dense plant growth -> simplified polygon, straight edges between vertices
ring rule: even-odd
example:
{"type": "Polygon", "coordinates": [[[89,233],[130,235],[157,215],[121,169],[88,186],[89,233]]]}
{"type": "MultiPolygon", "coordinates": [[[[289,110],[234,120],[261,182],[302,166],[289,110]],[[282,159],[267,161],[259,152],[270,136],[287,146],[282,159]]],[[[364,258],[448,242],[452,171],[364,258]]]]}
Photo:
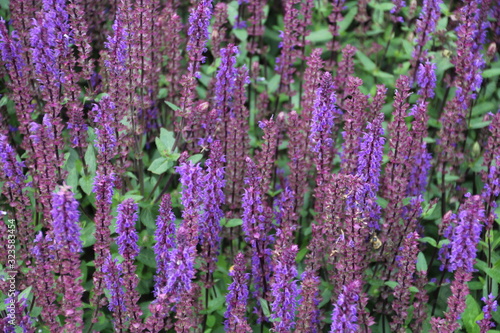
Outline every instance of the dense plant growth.
{"type": "Polygon", "coordinates": [[[500,62],[497,52],[500,40],[500,0],[443,1],[439,0],[383,1],[245,0],[228,2],[163,0],[0,0],[0,46],[2,65],[0,112],[0,215],[0,329],[4,332],[439,332],[493,332],[500,320],[497,306],[500,278],[500,233],[497,200],[500,193],[500,62]]]}

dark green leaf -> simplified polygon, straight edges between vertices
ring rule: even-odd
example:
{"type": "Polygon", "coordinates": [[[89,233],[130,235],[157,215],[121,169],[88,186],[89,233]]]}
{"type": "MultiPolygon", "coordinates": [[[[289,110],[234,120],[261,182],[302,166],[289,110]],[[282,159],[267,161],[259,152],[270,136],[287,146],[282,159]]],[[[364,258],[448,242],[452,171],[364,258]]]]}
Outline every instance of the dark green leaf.
{"type": "Polygon", "coordinates": [[[427,262],[425,256],[422,252],[419,252],[417,259],[416,269],[420,272],[425,272],[429,269],[428,268],[427,262]]]}
{"type": "Polygon", "coordinates": [[[147,266],[152,268],[156,268],[156,264],[155,255],[152,249],[148,248],[142,248],[138,256],[137,255],[137,260],[147,266]]]}
{"type": "Polygon", "coordinates": [[[482,74],[483,78],[490,78],[495,76],[499,76],[500,74],[500,68],[492,68],[484,70],[482,74]]]}
{"type": "Polygon", "coordinates": [[[153,173],[157,174],[161,174],[165,172],[173,166],[173,162],[164,157],[160,157],[153,161],[153,162],[149,168],[148,167],[148,171],[150,171],[153,173]]]}
{"type": "Polygon", "coordinates": [[[173,111],[177,111],[181,109],[180,108],[174,104],[170,102],[166,101],[165,102],[173,111]]]}
{"type": "Polygon", "coordinates": [[[466,299],[466,308],[461,318],[466,329],[467,333],[479,333],[479,327],[476,322],[476,319],[479,314],[481,310],[475,299],[469,294],[466,299]]]}

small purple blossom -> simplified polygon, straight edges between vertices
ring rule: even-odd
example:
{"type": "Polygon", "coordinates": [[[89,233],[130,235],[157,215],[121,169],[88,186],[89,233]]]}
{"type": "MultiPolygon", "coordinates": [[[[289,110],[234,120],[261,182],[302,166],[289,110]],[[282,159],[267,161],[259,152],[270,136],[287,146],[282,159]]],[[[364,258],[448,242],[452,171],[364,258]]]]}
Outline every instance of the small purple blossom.
{"type": "Polygon", "coordinates": [[[226,318],[224,325],[227,332],[244,333],[251,332],[252,330],[247,321],[246,314],[247,302],[249,294],[248,288],[249,278],[249,274],[245,273],[246,269],[246,261],[244,256],[242,253],[238,253],[235,258],[234,262],[234,266],[230,269],[229,274],[232,277],[233,281],[228,288],[228,293],[226,297],[227,309],[224,316],[226,318]]]}
{"type": "Polygon", "coordinates": [[[358,332],[359,323],[360,321],[358,317],[358,309],[359,295],[361,292],[361,280],[355,280],[347,285],[342,286],[342,291],[339,295],[332,311],[332,323],[330,331],[332,333],[342,332],[345,333],[354,333],[358,332]]]}
{"type": "Polygon", "coordinates": [[[424,98],[428,98],[432,99],[435,95],[436,79],[436,64],[428,61],[424,64],[420,64],[417,73],[417,80],[419,88],[418,94],[424,98]]]}
{"type": "Polygon", "coordinates": [[[484,297],[481,299],[485,304],[482,309],[484,316],[482,319],[475,322],[479,325],[481,333],[486,333],[491,329],[497,327],[492,317],[492,314],[497,311],[498,305],[494,295],[489,293],[488,297],[484,297]]]}
{"type": "Polygon", "coordinates": [[[69,244],[69,250],[74,253],[82,252],[82,242],[80,239],[80,235],[81,229],[79,225],[79,214],[78,209],[79,203],[75,200],[74,195],[68,186],[62,186],[58,192],[52,195],[52,213],[54,236],[54,240],[56,249],[61,249],[65,244],[69,244]]]}
{"type": "Polygon", "coordinates": [[[274,254],[273,260],[274,264],[273,266],[274,272],[273,278],[271,284],[271,292],[273,299],[271,306],[272,312],[271,319],[274,319],[273,331],[283,333],[292,331],[295,325],[295,312],[298,306],[299,289],[296,282],[297,271],[295,257],[298,251],[297,245],[292,245],[288,248],[277,249],[279,252],[274,254]]]}
{"type": "Polygon", "coordinates": [[[118,250],[121,255],[128,259],[133,259],[139,254],[139,248],[137,244],[138,239],[138,235],[135,229],[135,225],[138,218],[137,212],[138,206],[132,199],[126,199],[118,206],[117,210],[118,214],[116,222],[116,230],[118,234],[117,242],[118,246],[118,250]]]}
{"type": "Polygon", "coordinates": [[[157,228],[155,232],[155,239],[156,243],[153,247],[156,256],[157,272],[155,278],[155,295],[158,297],[160,291],[165,285],[168,274],[167,268],[169,263],[171,260],[171,250],[176,247],[175,236],[176,229],[175,222],[176,217],[172,211],[171,204],[171,199],[169,194],[165,194],[162,198],[159,210],[159,214],[156,223],[157,228]]]}

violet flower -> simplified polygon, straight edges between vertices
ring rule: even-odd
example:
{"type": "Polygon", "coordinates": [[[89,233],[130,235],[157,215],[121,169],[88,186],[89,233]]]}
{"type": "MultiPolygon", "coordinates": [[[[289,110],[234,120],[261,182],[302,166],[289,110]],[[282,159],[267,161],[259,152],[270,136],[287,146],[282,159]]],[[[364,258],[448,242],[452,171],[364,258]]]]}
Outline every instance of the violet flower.
{"type": "Polygon", "coordinates": [[[55,192],[52,197],[52,220],[54,236],[54,248],[58,253],[60,283],[63,290],[63,299],[62,303],[61,314],[65,316],[65,330],[72,331],[76,331],[82,328],[83,323],[82,318],[83,313],[81,296],[84,291],[80,281],[81,274],[79,257],[82,250],[82,242],[80,238],[81,230],[79,223],[79,216],[78,207],[79,205],[69,187],[63,185],[56,194],[55,192]]]}
{"type": "Polygon", "coordinates": [[[356,193],[356,202],[361,205],[362,214],[369,228],[375,230],[380,228],[379,224],[381,207],[376,202],[380,176],[382,159],[385,140],[383,137],[384,132],[382,126],[384,116],[381,112],[372,123],[368,123],[367,127],[367,131],[364,135],[361,144],[358,160],[358,168],[357,175],[364,184],[362,191],[356,193]]]}
{"type": "MultiPolygon", "coordinates": [[[[227,155],[228,144],[227,140],[229,129],[230,118],[234,117],[233,101],[236,88],[236,82],[238,75],[238,71],[236,68],[236,58],[239,53],[238,47],[237,47],[232,44],[231,44],[221,50],[221,62],[216,77],[214,102],[214,106],[216,111],[216,118],[219,124],[219,130],[216,134],[217,139],[221,142],[223,149],[222,154],[227,155]]],[[[207,133],[208,137],[213,133],[207,133]]]]}
{"type": "Polygon", "coordinates": [[[224,165],[225,159],[222,153],[222,148],[219,141],[214,141],[211,146],[210,158],[205,163],[207,169],[207,173],[201,180],[201,185],[204,189],[202,194],[203,208],[203,212],[200,217],[199,227],[200,237],[200,242],[202,250],[202,256],[206,264],[205,273],[207,274],[205,283],[207,288],[211,285],[211,276],[216,268],[216,264],[220,246],[222,228],[219,221],[225,216],[221,206],[225,203],[224,188],[225,184],[224,177],[224,165]]]}
{"type": "Polygon", "coordinates": [[[250,54],[264,54],[266,47],[262,47],[259,42],[263,35],[264,35],[265,29],[264,25],[262,23],[265,18],[264,15],[264,8],[266,4],[266,0],[249,0],[247,7],[249,15],[247,22],[248,27],[247,28],[249,39],[249,43],[247,44],[247,48],[250,54]]]}
{"type": "Polygon", "coordinates": [[[284,5],[285,6],[284,21],[285,30],[280,33],[281,41],[279,45],[281,52],[279,56],[276,60],[275,69],[276,73],[280,76],[280,83],[278,93],[286,94],[289,96],[293,96],[296,91],[292,91],[290,85],[294,82],[293,75],[296,69],[293,66],[296,60],[300,55],[299,51],[296,47],[300,45],[298,32],[299,28],[299,11],[295,6],[301,2],[297,0],[287,0],[284,5]]]}
{"type": "Polygon", "coordinates": [[[153,246],[156,259],[156,273],[154,278],[155,282],[154,290],[155,300],[150,304],[149,308],[151,312],[151,316],[147,318],[146,323],[147,328],[151,331],[159,331],[165,328],[165,324],[164,317],[168,315],[171,305],[166,295],[162,293],[168,281],[168,269],[171,261],[174,260],[173,255],[173,250],[176,246],[176,230],[175,221],[176,217],[172,211],[171,202],[171,198],[169,194],[163,194],[161,201],[158,216],[156,222],[155,241],[157,242],[153,246]]]}
{"type": "Polygon", "coordinates": [[[300,96],[301,100],[302,110],[301,114],[303,130],[307,133],[307,138],[311,128],[310,122],[313,116],[315,102],[317,97],[316,92],[320,84],[322,76],[322,71],[324,64],[323,60],[321,59],[322,49],[320,48],[316,48],[311,53],[307,59],[307,65],[303,77],[304,81],[303,86],[304,92],[302,96],[300,96]]]}
{"type": "Polygon", "coordinates": [[[206,58],[202,55],[206,50],[206,44],[209,38],[208,28],[210,24],[210,20],[212,15],[212,0],[203,0],[199,2],[191,9],[189,19],[188,38],[188,42],[186,47],[189,58],[188,73],[184,75],[181,81],[181,85],[183,86],[181,109],[185,111],[191,108],[195,96],[196,78],[201,77],[199,71],[201,64],[205,62],[206,58]]]}
{"type": "Polygon", "coordinates": [[[153,247],[156,257],[156,261],[155,290],[155,296],[158,297],[160,291],[165,285],[168,274],[167,273],[167,269],[168,265],[171,260],[171,251],[176,245],[175,234],[176,230],[175,223],[176,217],[172,211],[170,194],[165,194],[162,198],[156,223],[157,228],[155,232],[155,239],[156,243],[153,247]]]}
{"type": "MultiPolygon", "coordinates": [[[[263,201],[263,193],[260,184],[260,174],[251,158],[247,158],[247,178],[244,180],[247,186],[244,193],[242,203],[243,212],[242,217],[243,223],[242,228],[245,234],[245,241],[252,246],[252,275],[255,287],[254,297],[260,297],[265,298],[268,291],[268,283],[270,275],[270,258],[271,252],[268,246],[272,239],[269,235],[271,228],[270,222],[268,218],[267,209],[263,201]]],[[[263,315],[259,313],[259,321],[263,315]]]]}
{"type": "Polygon", "coordinates": [[[476,322],[479,325],[481,333],[487,333],[491,329],[497,327],[492,317],[492,314],[497,311],[498,305],[493,294],[489,294],[488,297],[484,297],[480,299],[485,303],[482,310],[484,317],[476,322]]]}
{"type": "Polygon", "coordinates": [[[114,190],[115,174],[111,171],[108,175],[104,169],[103,171],[97,170],[92,191],[95,193],[96,202],[95,227],[95,234],[96,242],[94,245],[94,250],[96,254],[95,262],[96,272],[94,275],[94,297],[93,301],[97,302],[98,297],[102,295],[103,279],[102,270],[105,258],[109,255],[109,245],[111,242],[111,234],[109,228],[111,224],[111,207],[114,190]]]}
{"type": "Polygon", "coordinates": [[[126,296],[123,286],[124,284],[122,268],[121,264],[115,259],[114,259],[109,255],[105,258],[102,270],[106,287],[110,293],[110,297],[108,307],[111,312],[114,313],[114,325],[116,330],[122,330],[125,328],[124,315],[127,311],[125,298],[126,296]]]}
{"type": "Polygon", "coordinates": [[[44,235],[40,230],[35,237],[33,246],[31,248],[31,252],[33,256],[33,261],[34,265],[31,277],[33,288],[33,293],[37,300],[37,305],[45,309],[41,313],[41,320],[50,330],[56,332],[61,330],[60,325],[57,319],[61,310],[57,302],[57,287],[54,277],[55,265],[55,252],[53,240],[50,235],[44,235]]]}
{"type": "Polygon", "coordinates": [[[487,230],[491,230],[497,217],[495,212],[497,205],[496,199],[500,194],[500,116],[500,112],[497,112],[492,118],[492,120],[488,130],[490,134],[483,155],[483,165],[486,169],[480,173],[482,173],[482,179],[484,183],[484,188],[482,194],[483,199],[485,200],[486,208],[485,214],[487,219],[486,228],[487,230]]]}
{"type": "MultiPolygon", "coordinates": [[[[26,137],[29,132],[29,126],[32,119],[31,115],[34,110],[34,106],[32,102],[32,95],[28,78],[30,71],[30,67],[26,65],[27,60],[26,52],[23,57],[24,48],[19,36],[18,31],[14,30],[9,34],[3,18],[0,18],[0,50],[2,59],[11,81],[7,83],[7,87],[12,91],[9,96],[16,104],[15,111],[20,124],[19,131],[26,137]]],[[[33,152],[26,143],[23,144],[31,154],[33,152]]],[[[12,9],[10,14],[13,14],[12,9]]]]}
{"type": "MultiPolygon", "coordinates": [[[[422,10],[416,24],[416,28],[415,30],[416,36],[414,41],[416,46],[412,54],[412,62],[414,66],[418,64],[419,68],[426,56],[426,50],[424,49],[426,45],[431,39],[436,27],[438,21],[440,17],[440,4],[443,2],[440,0],[424,0],[422,6],[422,10]]],[[[396,10],[396,7],[392,8],[396,10]]]]}
{"type": "Polygon", "coordinates": [[[417,81],[419,88],[418,94],[424,99],[431,99],[435,96],[436,80],[436,64],[429,61],[424,63],[420,63],[418,68],[417,75],[417,81]]]}
{"type": "Polygon", "coordinates": [[[342,135],[344,141],[342,145],[341,164],[341,172],[347,175],[356,173],[358,162],[357,162],[362,134],[361,134],[366,127],[366,123],[369,115],[366,111],[368,104],[368,97],[361,92],[359,88],[363,83],[363,81],[356,77],[349,77],[347,80],[347,85],[344,91],[344,95],[351,96],[343,101],[340,106],[345,111],[343,116],[344,124],[342,135]]]}
{"type": "Polygon", "coordinates": [[[360,280],[355,280],[347,285],[342,286],[342,291],[339,295],[336,303],[332,312],[332,323],[330,331],[332,333],[339,332],[350,333],[354,333],[358,332],[359,325],[358,310],[359,295],[362,290],[362,285],[360,280]]]}
{"type": "Polygon", "coordinates": [[[457,29],[457,55],[451,60],[455,66],[456,76],[453,84],[456,88],[455,94],[454,98],[448,101],[440,120],[442,126],[439,135],[439,162],[450,166],[455,167],[459,165],[463,158],[463,152],[459,148],[461,142],[465,140],[465,133],[467,125],[466,116],[472,100],[476,99],[476,95],[475,91],[481,87],[482,81],[482,77],[481,72],[485,63],[482,55],[479,51],[479,47],[482,43],[481,39],[485,28],[479,21],[480,12],[477,1],[468,1],[460,10],[460,19],[461,23],[457,29]]]}
{"type": "Polygon", "coordinates": [[[406,320],[408,316],[410,305],[411,307],[411,291],[408,289],[413,285],[414,277],[414,272],[416,272],[416,266],[418,251],[419,253],[418,242],[419,236],[417,232],[412,232],[406,236],[396,258],[396,263],[398,267],[398,270],[393,279],[399,284],[394,289],[394,299],[392,303],[392,307],[395,312],[392,320],[391,327],[395,332],[403,329],[406,320]]]}
{"type": "Polygon", "coordinates": [[[221,45],[226,39],[226,35],[227,29],[225,26],[228,20],[227,3],[218,3],[215,7],[213,15],[215,19],[212,29],[211,40],[211,50],[215,58],[219,58],[221,55],[220,50],[221,52],[221,45]]]}
{"type": "Polygon", "coordinates": [[[236,88],[233,103],[233,111],[230,120],[228,132],[226,155],[226,186],[225,190],[226,194],[226,201],[229,207],[233,211],[237,211],[241,206],[241,199],[242,197],[246,165],[245,159],[248,153],[250,145],[249,134],[249,124],[248,120],[250,115],[248,108],[245,106],[246,100],[246,85],[250,83],[248,74],[248,70],[244,65],[238,69],[238,76],[236,82],[236,88]]]}
{"type": "Polygon", "coordinates": [[[259,122],[259,127],[264,131],[263,139],[263,143],[260,151],[256,155],[257,167],[260,172],[260,184],[261,190],[265,193],[273,189],[274,184],[270,184],[273,178],[274,167],[275,168],[277,148],[279,144],[279,126],[280,118],[276,122],[272,117],[270,120],[266,120],[259,122]]]}
{"type": "Polygon", "coordinates": [[[329,16],[328,15],[329,30],[333,36],[333,40],[328,43],[328,49],[333,52],[338,52],[341,47],[340,41],[338,39],[340,32],[340,27],[339,23],[345,18],[342,15],[342,11],[344,10],[344,6],[345,0],[334,0],[332,3],[332,10],[329,16]]]}
{"type": "Polygon", "coordinates": [[[311,149],[315,154],[314,159],[317,171],[317,182],[318,186],[322,186],[325,181],[330,171],[330,165],[332,157],[332,151],[333,145],[332,132],[335,117],[339,114],[335,105],[336,101],[336,97],[332,80],[330,73],[325,72],[322,77],[321,83],[316,92],[316,99],[312,118],[310,139],[311,143],[311,149]]]}
{"type": "Polygon", "coordinates": [[[403,0],[395,0],[393,1],[394,7],[389,12],[394,15],[391,17],[392,21],[396,23],[397,22],[403,23],[404,21],[403,17],[399,16],[395,16],[394,14],[396,14],[400,12],[402,8],[406,7],[406,2],[403,0]]]}
{"type": "Polygon", "coordinates": [[[232,277],[233,281],[228,288],[228,293],[226,297],[227,309],[224,315],[226,319],[224,323],[225,330],[229,332],[242,333],[253,332],[247,321],[246,312],[249,290],[248,292],[249,274],[245,273],[246,267],[246,263],[244,255],[242,253],[238,253],[234,260],[234,267],[233,265],[228,274],[232,277]]]}
{"type": "Polygon", "coordinates": [[[451,285],[452,295],[447,299],[448,309],[445,313],[445,318],[431,318],[432,332],[453,332],[460,327],[459,320],[466,307],[466,298],[469,293],[469,288],[467,284],[472,278],[472,273],[475,271],[474,266],[476,260],[477,246],[481,238],[482,225],[485,219],[483,201],[479,195],[472,196],[467,194],[465,203],[460,206],[458,214],[449,216],[453,224],[449,225],[445,234],[451,241],[449,245],[440,249],[440,256],[445,255],[449,263],[446,268],[451,272],[454,272],[455,278],[451,285]]]}
{"type": "Polygon", "coordinates": [[[319,292],[320,280],[315,271],[308,268],[304,272],[301,277],[302,281],[300,294],[301,298],[300,304],[298,308],[298,314],[296,324],[296,332],[304,332],[317,333],[319,332],[320,316],[319,304],[321,299],[319,292]]]}
{"type": "Polygon", "coordinates": [[[283,333],[292,331],[295,325],[295,314],[298,304],[299,289],[296,282],[297,270],[295,260],[298,249],[297,245],[292,245],[289,247],[279,248],[274,252],[273,259],[273,268],[274,274],[271,283],[270,288],[273,299],[271,306],[272,311],[271,318],[273,320],[273,331],[283,333]]]}
{"type": "Polygon", "coordinates": [[[136,268],[134,264],[135,259],[139,253],[139,248],[137,244],[138,240],[138,235],[135,227],[138,217],[137,211],[139,206],[131,199],[126,199],[118,206],[117,210],[116,231],[118,235],[116,242],[118,246],[118,252],[125,260],[121,263],[123,271],[123,281],[126,292],[124,298],[126,310],[124,314],[124,318],[130,318],[130,331],[138,331],[141,322],[140,318],[142,311],[137,303],[141,295],[135,290],[140,280],[135,272],[136,268]]]}
{"type": "Polygon", "coordinates": [[[384,190],[383,197],[389,202],[384,212],[385,218],[384,229],[390,239],[396,244],[405,236],[399,221],[403,213],[403,200],[406,196],[406,192],[409,181],[409,159],[412,148],[412,139],[408,128],[406,124],[405,119],[409,105],[407,101],[410,95],[410,82],[408,76],[401,76],[396,83],[396,90],[394,100],[393,120],[388,125],[388,129],[391,136],[389,140],[389,145],[390,149],[388,153],[389,162],[386,164],[384,182],[384,190]]]}

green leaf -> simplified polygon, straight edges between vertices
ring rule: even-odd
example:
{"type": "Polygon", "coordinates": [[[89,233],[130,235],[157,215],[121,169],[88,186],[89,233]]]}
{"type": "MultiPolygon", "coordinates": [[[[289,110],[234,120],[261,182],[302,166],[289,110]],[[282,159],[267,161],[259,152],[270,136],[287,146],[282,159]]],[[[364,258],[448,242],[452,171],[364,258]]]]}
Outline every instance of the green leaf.
{"type": "Polygon", "coordinates": [[[94,234],[95,234],[95,224],[92,222],[87,222],[81,233],[81,238],[83,242],[83,248],[88,247],[94,245],[96,241],[94,234]]]}
{"type": "Polygon", "coordinates": [[[165,157],[160,157],[156,159],[155,159],[151,165],[147,170],[151,172],[159,175],[165,172],[173,166],[173,162],[168,159],[165,157]]]}
{"type": "Polygon", "coordinates": [[[228,19],[231,26],[234,26],[236,21],[236,17],[238,16],[238,2],[236,1],[232,1],[228,4],[227,9],[228,19]]]}
{"type": "Polygon", "coordinates": [[[89,145],[85,154],[84,159],[89,171],[92,173],[95,173],[96,169],[96,158],[94,149],[93,145],[89,145]]]}
{"type": "Polygon", "coordinates": [[[428,123],[429,126],[439,129],[441,128],[441,124],[438,120],[433,118],[429,118],[428,123]]]}
{"type": "Polygon", "coordinates": [[[142,209],[140,216],[140,221],[149,229],[154,230],[156,229],[156,225],[154,216],[150,207],[145,207],[147,208],[142,209]]]}
{"type": "Polygon", "coordinates": [[[385,199],[381,197],[378,197],[376,201],[379,206],[383,209],[385,209],[387,207],[388,203],[389,202],[385,199]]]}
{"type": "Polygon", "coordinates": [[[270,80],[269,80],[267,89],[270,94],[274,93],[278,88],[280,83],[280,75],[275,74],[270,80]]]}
{"type": "Polygon", "coordinates": [[[22,301],[20,300],[24,299],[28,300],[32,289],[32,286],[29,286],[18,295],[18,301],[22,301]]]}
{"type": "Polygon", "coordinates": [[[339,29],[339,33],[341,33],[347,30],[347,29],[351,24],[358,11],[358,7],[357,6],[353,6],[347,13],[342,20],[338,23],[339,29]]]}
{"type": "Polygon", "coordinates": [[[269,317],[271,316],[269,306],[267,300],[263,299],[264,298],[259,298],[259,302],[263,311],[264,316],[269,317]]]}
{"type": "Polygon", "coordinates": [[[188,159],[188,161],[190,161],[194,163],[195,164],[200,162],[203,157],[203,154],[195,154],[191,156],[188,159]]]}
{"type": "Polygon", "coordinates": [[[356,53],[356,55],[362,64],[365,71],[372,72],[376,69],[376,64],[362,52],[358,50],[356,53]]]}
{"type": "Polygon", "coordinates": [[[214,326],[216,322],[216,317],[213,315],[209,315],[207,316],[206,325],[209,327],[214,327],[214,326]]]}
{"type": "Polygon", "coordinates": [[[388,286],[392,289],[394,289],[398,284],[398,282],[394,281],[386,281],[384,284],[388,286]]]}
{"type": "Polygon", "coordinates": [[[159,141],[161,141],[160,146],[164,148],[160,150],[160,154],[165,157],[170,157],[173,152],[172,149],[175,142],[175,134],[171,131],[166,130],[165,128],[161,128],[160,133],[159,141]]]}
{"type": "Polygon", "coordinates": [[[180,107],[179,107],[172,103],[171,102],[165,101],[165,103],[174,111],[176,111],[180,110],[180,107]]]}
{"type": "Polygon", "coordinates": [[[234,227],[242,225],[242,219],[232,219],[226,222],[225,222],[224,226],[230,228],[230,227],[234,227]]]}
{"type": "Polygon", "coordinates": [[[484,70],[482,74],[483,78],[490,78],[495,76],[499,76],[500,74],[500,68],[492,68],[484,70]]]}
{"type": "Polygon", "coordinates": [[[417,271],[422,272],[426,272],[428,269],[428,265],[425,256],[422,252],[419,252],[418,256],[417,257],[417,262],[416,267],[417,271]]]}
{"type": "Polygon", "coordinates": [[[481,117],[473,119],[472,119],[469,127],[472,129],[479,129],[484,128],[490,125],[491,121],[483,121],[483,118],[481,117]]]}
{"type": "Polygon", "coordinates": [[[419,241],[423,243],[426,243],[434,247],[437,247],[437,243],[436,240],[430,237],[422,237],[424,238],[420,238],[419,241]]]}
{"type": "Polygon", "coordinates": [[[485,268],[484,271],[487,275],[493,279],[496,283],[500,283],[500,266],[496,265],[494,267],[490,268],[485,268]]]}
{"type": "Polygon", "coordinates": [[[482,102],[484,103],[480,103],[474,106],[472,110],[472,116],[477,117],[482,116],[488,112],[492,112],[495,111],[495,106],[493,103],[489,102],[482,102]]]}
{"type": "Polygon", "coordinates": [[[329,41],[333,38],[331,32],[327,29],[329,28],[325,28],[315,31],[311,32],[305,39],[314,43],[323,43],[329,41]]]}
{"type": "Polygon", "coordinates": [[[391,10],[394,6],[394,4],[390,2],[380,3],[371,1],[368,5],[373,8],[376,9],[383,11],[387,11],[391,10]]]}
{"type": "Polygon", "coordinates": [[[79,179],[79,184],[83,191],[88,195],[90,195],[92,191],[93,185],[93,180],[91,175],[85,175],[79,179]]]}
{"type": "Polygon", "coordinates": [[[208,305],[208,313],[211,313],[215,311],[219,310],[223,308],[225,303],[225,297],[226,296],[218,294],[220,295],[216,298],[212,299],[209,300],[208,305]]]}
{"type": "Polygon", "coordinates": [[[140,252],[137,257],[137,260],[147,266],[152,268],[156,268],[156,264],[155,255],[152,249],[148,248],[142,248],[140,252]]]}
{"type": "Polygon", "coordinates": [[[308,251],[307,247],[305,247],[301,249],[298,253],[296,258],[296,262],[298,262],[298,263],[302,261],[302,260],[305,256],[308,251]]]}
{"type": "Polygon", "coordinates": [[[481,312],[481,310],[475,299],[469,294],[466,299],[466,308],[464,312],[461,317],[464,325],[468,333],[479,333],[479,327],[476,322],[476,318],[481,312]]]}
{"type": "Polygon", "coordinates": [[[419,292],[418,288],[414,286],[410,286],[408,289],[410,292],[417,293],[419,292]]]}
{"type": "Polygon", "coordinates": [[[248,33],[247,30],[243,29],[234,29],[233,32],[236,37],[241,41],[246,41],[248,37],[248,33]]]}

